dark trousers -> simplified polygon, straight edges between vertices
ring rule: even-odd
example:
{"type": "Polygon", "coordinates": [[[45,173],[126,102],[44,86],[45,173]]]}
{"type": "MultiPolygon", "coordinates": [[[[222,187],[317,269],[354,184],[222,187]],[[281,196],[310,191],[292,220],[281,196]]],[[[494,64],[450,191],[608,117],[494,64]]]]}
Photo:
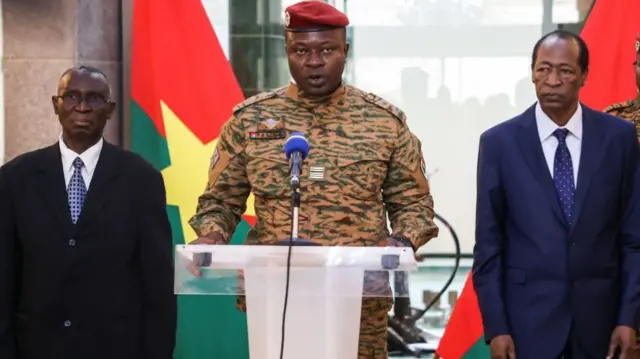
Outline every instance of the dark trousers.
{"type": "MultiPolygon", "coordinates": [[[[583,346],[581,342],[575,338],[573,327],[572,327],[563,350],[555,359],[605,359],[603,358],[594,358],[585,351],[583,346]]],[[[617,351],[613,358],[615,359],[619,358],[619,351],[617,351]]]]}
{"type": "Polygon", "coordinates": [[[578,341],[574,339],[572,333],[568,336],[567,342],[562,352],[554,359],[587,359],[587,357],[578,355],[574,356],[574,352],[579,353],[579,345],[578,341]]]}

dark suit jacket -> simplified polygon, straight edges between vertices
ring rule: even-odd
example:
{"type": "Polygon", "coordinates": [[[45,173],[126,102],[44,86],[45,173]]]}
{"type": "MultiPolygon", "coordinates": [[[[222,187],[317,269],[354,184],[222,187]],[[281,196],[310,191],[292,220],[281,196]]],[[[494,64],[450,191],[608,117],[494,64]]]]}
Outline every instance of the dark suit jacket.
{"type": "Polygon", "coordinates": [[[566,225],[550,172],[545,161],[536,125],[534,106],[526,112],[483,133],[480,140],[477,181],[476,244],[474,250],[473,279],[483,320],[486,340],[502,334],[512,334],[519,359],[553,358],[561,352],[567,340],[572,322],[574,329],[573,336],[593,358],[605,358],[610,336],[616,325],[636,326],[640,296],[640,220],[638,204],[636,168],[639,159],[636,129],[631,123],[583,106],[583,125],[582,146],[572,227],[566,225]]]}
{"type": "Polygon", "coordinates": [[[173,290],[172,237],[166,210],[165,188],[161,175],[138,155],[120,149],[105,142],[93,176],[80,218],[75,226],[71,223],[59,148],[58,144],[22,155],[0,168],[0,359],[172,359],[176,326],[176,301],[173,290]]]}

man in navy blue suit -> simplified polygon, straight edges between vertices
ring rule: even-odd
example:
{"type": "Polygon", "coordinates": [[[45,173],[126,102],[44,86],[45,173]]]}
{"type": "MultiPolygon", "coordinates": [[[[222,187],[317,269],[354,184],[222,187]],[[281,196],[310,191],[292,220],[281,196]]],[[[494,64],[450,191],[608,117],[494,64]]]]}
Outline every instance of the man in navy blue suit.
{"type": "Polygon", "coordinates": [[[615,356],[631,359],[640,302],[640,209],[635,172],[640,155],[635,128],[631,123],[591,109],[579,102],[579,93],[587,78],[589,59],[587,46],[580,37],[564,31],[556,31],[545,36],[535,45],[532,58],[532,78],[539,101],[520,115],[488,130],[480,138],[477,185],[476,244],[474,250],[473,279],[484,324],[485,339],[490,345],[492,358],[529,359],[602,359],[615,356]]]}

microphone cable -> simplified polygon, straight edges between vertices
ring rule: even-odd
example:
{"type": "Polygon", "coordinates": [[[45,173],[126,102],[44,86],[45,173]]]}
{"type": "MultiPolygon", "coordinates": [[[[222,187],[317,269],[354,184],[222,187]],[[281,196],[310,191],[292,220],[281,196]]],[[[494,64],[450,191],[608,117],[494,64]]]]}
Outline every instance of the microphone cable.
{"type": "Polygon", "coordinates": [[[408,319],[409,322],[414,323],[426,314],[438,301],[441,297],[447,290],[455,278],[458,270],[461,257],[461,250],[460,245],[459,238],[457,234],[454,230],[450,223],[436,213],[434,213],[435,218],[439,221],[443,223],[447,229],[451,234],[455,247],[455,262],[454,267],[451,274],[449,278],[443,287],[440,291],[426,306],[423,310],[419,310],[408,319]]]}
{"type": "Polygon", "coordinates": [[[283,359],[284,352],[285,338],[286,321],[286,317],[288,302],[290,279],[291,260],[293,244],[293,240],[294,220],[293,222],[296,201],[296,197],[300,194],[295,190],[292,196],[291,225],[291,234],[289,239],[288,248],[287,260],[286,265],[286,271],[285,288],[283,310],[282,317],[281,330],[281,334],[280,353],[279,358],[283,359]]]}

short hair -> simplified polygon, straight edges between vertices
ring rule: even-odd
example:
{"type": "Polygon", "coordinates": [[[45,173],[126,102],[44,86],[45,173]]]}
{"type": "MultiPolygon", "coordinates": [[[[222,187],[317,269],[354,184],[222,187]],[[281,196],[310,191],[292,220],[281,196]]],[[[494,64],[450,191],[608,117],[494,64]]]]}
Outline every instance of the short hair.
{"type": "Polygon", "coordinates": [[[89,66],[81,65],[82,66],[74,67],[70,68],[64,71],[60,77],[60,81],[61,80],[70,73],[74,71],[86,71],[90,73],[91,74],[97,74],[103,77],[107,83],[108,88],[108,92],[109,98],[111,95],[111,88],[109,84],[109,80],[107,76],[104,72],[97,68],[89,66]]]}
{"type": "Polygon", "coordinates": [[[109,81],[108,77],[107,76],[104,72],[97,68],[89,66],[82,65],[80,66],[67,69],[65,72],[64,71],[60,78],[62,79],[63,78],[70,73],[74,71],[86,71],[92,74],[98,74],[104,77],[107,82],[109,81]]]}
{"type": "Polygon", "coordinates": [[[536,61],[537,61],[538,51],[542,43],[547,39],[551,37],[556,37],[560,39],[567,40],[573,40],[577,43],[579,50],[579,56],[578,60],[580,69],[583,73],[589,71],[589,51],[586,43],[580,36],[568,31],[559,29],[545,35],[538,40],[535,44],[533,49],[531,67],[533,71],[536,61]]]}

